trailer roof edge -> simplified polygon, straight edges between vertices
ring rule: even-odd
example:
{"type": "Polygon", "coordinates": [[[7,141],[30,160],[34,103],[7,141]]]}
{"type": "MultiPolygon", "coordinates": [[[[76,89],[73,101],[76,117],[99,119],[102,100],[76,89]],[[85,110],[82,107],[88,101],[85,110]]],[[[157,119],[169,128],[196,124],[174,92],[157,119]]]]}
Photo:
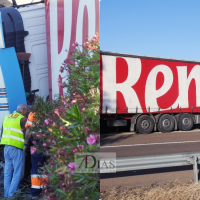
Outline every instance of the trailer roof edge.
{"type": "Polygon", "coordinates": [[[108,55],[115,56],[126,57],[141,58],[152,59],[161,60],[174,61],[183,62],[198,63],[200,64],[200,61],[190,60],[179,59],[169,58],[160,57],[150,56],[142,55],[130,54],[122,53],[112,52],[104,51],[100,51],[100,54],[103,55],[108,55]]]}

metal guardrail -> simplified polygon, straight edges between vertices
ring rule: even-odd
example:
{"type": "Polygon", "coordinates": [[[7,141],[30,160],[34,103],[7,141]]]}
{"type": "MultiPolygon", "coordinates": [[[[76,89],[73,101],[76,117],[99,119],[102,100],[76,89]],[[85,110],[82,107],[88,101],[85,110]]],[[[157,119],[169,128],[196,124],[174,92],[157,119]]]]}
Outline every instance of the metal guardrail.
{"type": "Polygon", "coordinates": [[[135,157],[117,158],[116,161],[116,170],[117,172],[124,171],[136,170],[147,169],[160,168],[167,167],[182,166],[189,165],[193,165],[194,178],[194,182],[198,184],[198,164],[200,164],[200,152],[193,152],[191,153],[172,154],[162,155],[147,156],[135,157]]]}

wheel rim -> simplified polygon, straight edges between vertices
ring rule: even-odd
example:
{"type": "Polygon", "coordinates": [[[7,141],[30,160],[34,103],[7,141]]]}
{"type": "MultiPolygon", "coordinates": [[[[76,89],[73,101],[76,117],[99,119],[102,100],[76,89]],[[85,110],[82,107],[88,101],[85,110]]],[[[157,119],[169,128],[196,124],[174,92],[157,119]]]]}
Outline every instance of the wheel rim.
{"type": "Polygon", "coordinates": [[[147,120],[143,120],[141,124],[141,127],[145,130],[149,128],[150,126],[150,122],[147,120]]]}
{"type": "Polygon", "coordinates": [[[163,120],[162,124],[164,128],[169,128],[171,125],[171,121],[167,118],[163,120]]]}
{"type": "Polygon", "coordinates": [[[182,124],[185,126],[190,126],[191,122],[191,120],[189,118],[185,117],[184,119],[183,117],[182,124]]]}

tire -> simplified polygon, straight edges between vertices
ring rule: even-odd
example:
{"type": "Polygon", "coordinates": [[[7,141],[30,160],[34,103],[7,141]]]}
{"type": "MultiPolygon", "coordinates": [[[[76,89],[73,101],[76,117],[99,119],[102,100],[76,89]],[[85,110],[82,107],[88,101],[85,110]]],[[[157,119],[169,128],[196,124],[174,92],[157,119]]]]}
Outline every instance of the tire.
{"type": "Polygon", "coordinates": [[[145,115],[141,115],[137,120],[136,127],[137,132],[144,134],[148,134],[152,132],[154,127],[154,123],[153,119],[149,116],[145,115]]]}
{"type": "Polygon", "coordinates": [[[182,114],[179,120],[178,124],[178,128],[183,131],[188,131],[192,129],[194,122],[194,120],[192,116],[190,115],[192,114],[187,113],[183,113],[185,114],[182,114]]]}
{"type": "Polygon", "coordinates": [[[158,130],[161,132],[172,132],[174,130],[175,122],[172,116],[168,114],[165,114],[161,116],[158,123],[158,130]]]}

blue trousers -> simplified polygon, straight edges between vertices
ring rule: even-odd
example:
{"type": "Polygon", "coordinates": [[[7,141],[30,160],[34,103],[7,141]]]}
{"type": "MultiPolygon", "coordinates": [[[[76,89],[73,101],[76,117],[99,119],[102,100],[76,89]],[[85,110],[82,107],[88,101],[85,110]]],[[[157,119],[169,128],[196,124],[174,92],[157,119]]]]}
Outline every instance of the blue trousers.
{"type": "Polygon", "coordinates": [[[31,171],[31,193],[29,193],[33,196],[39,196],[42,191],[42,189],[41,182],[38,180],[42,177],[41,176],[39,173],[39,168],[43,166],[45,161],[46,161],[46,157],[42,154],[40,154],[34,153],[36,154],[31,154],[31,166],[32,164],[31,171]]]}
{"type": "Polygon", "coordinates": [[[9,198],[14,196],[14,191],[15,193],[18,189],[19,183],[22,178],[24,166],[25,157],[23,151],[13,146],[6,145],[4,148],[5,167],[4,170],[4,197],[9,198]]]}

